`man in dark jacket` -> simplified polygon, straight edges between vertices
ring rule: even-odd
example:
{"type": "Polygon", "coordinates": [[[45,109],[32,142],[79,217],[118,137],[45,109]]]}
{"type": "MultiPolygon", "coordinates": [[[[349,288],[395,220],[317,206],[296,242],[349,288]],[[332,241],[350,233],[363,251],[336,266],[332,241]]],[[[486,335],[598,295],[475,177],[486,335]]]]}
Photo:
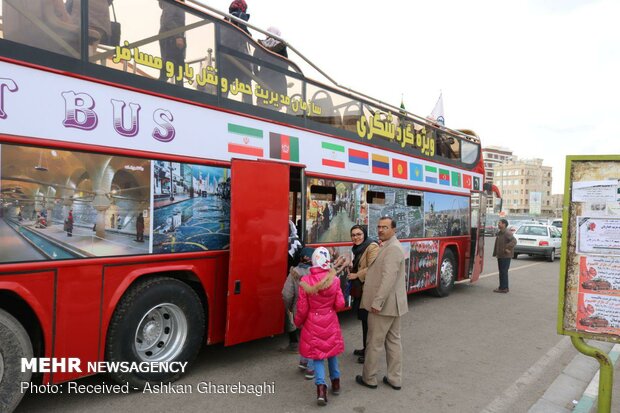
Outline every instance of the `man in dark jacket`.
{"type": "Polygon", "coordinates": [[[496,237],[493,254],[494,257],[497,257],[499,273],[499,288],[495,289],[494,292],[499,293],[508,293],[509,291],[508,272],[514,248],[517,242],[510,230],[507,229],[508,225],[508,221],[505,219],[500,219],[498,222],[498,227],[499,231],[496,237]]]}

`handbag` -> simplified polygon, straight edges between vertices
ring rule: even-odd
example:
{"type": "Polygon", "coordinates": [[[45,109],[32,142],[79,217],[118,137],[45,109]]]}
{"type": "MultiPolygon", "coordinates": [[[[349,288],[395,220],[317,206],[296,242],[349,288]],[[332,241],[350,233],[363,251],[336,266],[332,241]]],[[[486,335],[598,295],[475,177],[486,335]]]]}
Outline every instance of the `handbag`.
{"type": "Polygon", "coordinates": [[[111,26],[111,30],[109,38],[100,43],[110,46],[116,46],[120,45],[121,31],[121,24],[117,20],[115,10],[114,3],[111,3],[112,10],[114,19],[110,24],[111,26]]]}
{"type": "Polygon", "coordinates": [[[355,298],[359,298],[362,296],[363,286],[362,282],[357,278],[352,280],[351,281],[350,292],[350,296],[355,298]]]}

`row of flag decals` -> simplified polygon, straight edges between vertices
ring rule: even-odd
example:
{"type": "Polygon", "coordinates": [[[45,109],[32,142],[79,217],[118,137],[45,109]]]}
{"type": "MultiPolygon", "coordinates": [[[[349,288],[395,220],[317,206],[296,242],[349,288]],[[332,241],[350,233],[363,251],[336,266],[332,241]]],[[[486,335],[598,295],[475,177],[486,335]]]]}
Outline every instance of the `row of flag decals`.
{"type": "MultiPolygon", "coordinates": [[[[235,124],[229,123],[228,128],[229,135],[228,152],[238,154],[260,157],[264,157],[263,140],[263,132],[262,130],[235,124]]],[[[291,136],[270,132],[269,137],[269,157],[273,159],[279,159],[294,162],[299,162],[299,138],[291,136]]]]}
{"type": "MultiPolygon", "coordinates": [[[[391,176],[398,178],[407,179],[413,181],[424,182],[462,188],[480,190],[480,178],[471,175],[429,165],[424,166],[418,163],[405,161],[397,158],[392,158],[391,163],[391,176]]],[[[355,149],[348,148],[348,169],[353,171],[366,172],[372,171],[372,173],[386,176],[390,176],[390,160],[388,156],[379,155],[355,149]]],[[[336,164],[332,163],[326,163],[324,158],[323,165],[341,168],[345,168],[344,162],[340,161],[336,164]]],[[[338,148],[338,153],[343,154],[345,148],[337,144],[338,148]]],[[[334,146],[323,142],[323,148],[334,146]]]]}
{"type": "MultiPolygon", "coordinates": [[[[321,141],[321,164],[327,167],[343,169],[347,168],[352,171],[363,172],[415,181],[467,189],[481,190],[480,177],[451,170],[440,167],[412,162],[386,156],[352,148],[347,148],[343,145],[321,141]]],[[[228,143],[228,152],[251,156],[264,157],[263,140],[263,130],[230,123],[228,129],[230,139],[228,143]]],[[[287,135],[269,132],[269,158],[300,162],[299,138],[287,135]]]]}

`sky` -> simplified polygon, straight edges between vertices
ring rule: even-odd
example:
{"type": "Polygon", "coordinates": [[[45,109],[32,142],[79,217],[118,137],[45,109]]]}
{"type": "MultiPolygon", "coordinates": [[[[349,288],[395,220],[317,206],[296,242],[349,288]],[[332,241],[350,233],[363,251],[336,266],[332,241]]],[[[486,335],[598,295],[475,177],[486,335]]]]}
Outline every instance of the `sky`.
{"type": "MultiPolygon", "coordinates": [[[[442,92],[447,127],[472,129],[480,136],[483,146],[503,146],[520,158],[543,158],[544,165],[553,167],[553,193],[564,193],[565,155],[600,154],[620,154],[620,26],[617,21],[620,11],[620,0],[523,0],[519,1],[461,0],[410,0],[385,4],[344,0],[335,1],[285,2],[277,0],[247,1],[251,23],[263,28],[276,25],[284,38],[341,85],[398,106],[403,95],[407,110],[421,116],[429,115],[442,92]]],[[[229,2],[220,0],[208,3],[219,10],[227,10],[229,2]]]]}
{"type": "MultiPolygon", "coordinates": [[[[479,135],[483,146],[499,146],[509,149],[519,158],[543,158],[543,165],[553,167],[553,193],[564,193],[565,159],[567,155],[602,154],[620,154],[620,24],[616,21],[620,15],[620,1],[616,0],[409,0],[385,4],[347,0],[302,2],[284,2],[280,0],[247,0],[251,23],[264,29],[274,25],[281,30],[284,39],[341,85],[397,106],[401,103],[402,95],[407,110],[421,117],[428,117],[442,92],[446,126],[455,129],[472,129],[479,135]]],[[[123,38],[142,38],[146,33],[156,35],[161,11],[154,0],[117,0],[117,13],[123,24],[123,38]],[[142,17],[133,24],[127,24],[137,13],[142,17]]],[[[211,7],[227,12],[231,0],[202,0],[211,7]]],[[[201,44],[200,39],[188,38],[188,57],[204,56],[204,51],[190,50],[193,44],[201,44]]],[[[156,42],[144,48],[151,53],[159,53],[156,42]]],[[[324,80],[307,72],[303,66],[305,74],[317,80],[324,80]]],[[[290,53],[291,59],[298,63],[301,58],[290,53]]],[[[263,39],[265,35],[254,33],[254,38],[263,39]]]]}

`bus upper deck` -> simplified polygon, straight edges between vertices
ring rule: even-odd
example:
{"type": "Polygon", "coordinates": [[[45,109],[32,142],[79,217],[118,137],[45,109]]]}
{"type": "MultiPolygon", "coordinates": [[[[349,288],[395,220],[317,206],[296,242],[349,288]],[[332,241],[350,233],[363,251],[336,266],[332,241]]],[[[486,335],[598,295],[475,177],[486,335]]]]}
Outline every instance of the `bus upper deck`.
{"type": "Polygon", "coordinates": [[[297,56],[289,60],[264,48],[259,42],[231,22],[237,19],[210,7],[200,0],[176,1],[115,0],[112,20],[121,25],[120,39],[104,39],[112,33],[100,30],[100,0],[75,0],[68,11],[62,0],[2,0],[3,23],[0,55],[9,58],[139,90],[280,122],[361,143],[458,167],[474,170],[479,161],[480,147],[477,137],[449,129],[400,109],[334,84],[328,85],[308,78],[301,69],[305,57],[297,56]],[[169,43],[180,36],[184,38],[184,46],[180,57],[169,53],[169,43]]]}

